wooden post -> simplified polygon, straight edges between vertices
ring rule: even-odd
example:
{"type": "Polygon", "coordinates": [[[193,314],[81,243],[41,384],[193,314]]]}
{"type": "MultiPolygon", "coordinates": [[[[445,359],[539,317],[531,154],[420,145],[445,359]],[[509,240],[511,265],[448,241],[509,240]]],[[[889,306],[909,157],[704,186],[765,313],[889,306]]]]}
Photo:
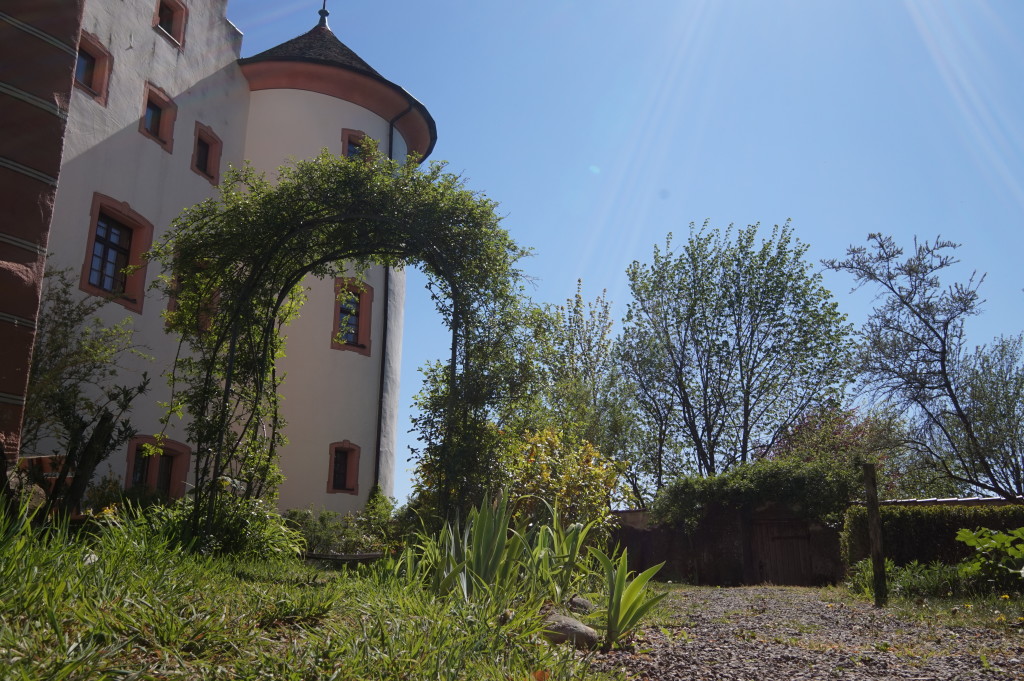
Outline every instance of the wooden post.
{"type": "Polygon", "coordinates": [[[876,472],[875,464],[865,463],[863,467],[867,509],[868,531],[872,563],[874,600],[876,607],[884,607],[888,599],[887,580],[885,570],[885,561],[882,543],[882,532],[877,489],[876,472]]]}

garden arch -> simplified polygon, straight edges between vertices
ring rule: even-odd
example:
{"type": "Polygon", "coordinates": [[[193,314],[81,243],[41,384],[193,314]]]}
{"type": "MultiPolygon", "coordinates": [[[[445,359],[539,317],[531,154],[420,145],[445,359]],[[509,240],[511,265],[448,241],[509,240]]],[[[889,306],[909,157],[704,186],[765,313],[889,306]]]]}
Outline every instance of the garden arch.
{"type": "Polygon", "coordinates": [[[196,454],[196,524],[200,515],[215,514],[215,496],[231,483],[242,496],[260,496],[275,484],[277,447],[282,443],[275,362],[283,346],[281,327],[296,315],[303,299],[301,283],[305,276],[336,277],[347,267],[363,270],[372,265],[419,267],[426,275],[438,310],[452,334],[450,365],[451,378],[466,370],[467,344],[472,342],[474,324],[493,307],[514,296],[520,274],[515,263],[524,253],[500,226],[494,202],[465,188],[463,181],[436,162],[424,169],[412,163],[398,163],[369,149],[357,159],[327,154],[281,168],[276,183],[247,167],[229,172],[221,186],[221,195],[185,211],[150,255],[164,266],[161,284],[177,302],[168,316],[168,328],[180,334],[182,346],[171,378],[173,396],[168,416],[186,411],[192,417],[187,429],[196,454]]]}

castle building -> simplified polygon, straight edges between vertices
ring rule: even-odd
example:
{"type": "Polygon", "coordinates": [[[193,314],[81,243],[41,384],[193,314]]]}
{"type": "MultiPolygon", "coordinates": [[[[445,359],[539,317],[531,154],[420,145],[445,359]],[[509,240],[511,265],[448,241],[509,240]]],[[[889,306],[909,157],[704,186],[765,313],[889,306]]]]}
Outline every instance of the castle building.
{"type": "MultiPolygon", "coordinates": [[[[247,161],[270,176],[291,159],[312,157],[324,149],[348,156],[368,137],[393,158],[430,154],[437,136],[433,119],[421,103],[373,69],[335,36],[328,26],[326,8],[311,31],[254,56],[239,60],[242,35],[226,17],[226,0],[10,0],[0,14],[0,196],[11,209],[0,224],[0,445],[8,459],[18,454],[18,431],[43,267],[73,270],[83,295],[114,296],[101,313],[110,324],[130,315],[139,342],[153,359],[132,357],[122,369],[121,383],[144,371],[157,376],[171,367],[178,340],[165,332],[163,313],[170,301],[149,286],[159,273],[141,257],[185,208],[215,195],[226,167],[247,161]],[[126,276],[122,267],[144,265],[126,276]]],[[[401,270],[374,267],[354,300],[337,294],[354,288],[354,279],[307,279],[308,299],[298,319],[288,327],[283,410],[289,442],[281,454],[280,508],[319,506],[344,512],[361,508],[374,484],[390,495],[393,487],[405,278],[401,270]]],[[[193,461],[181,422],[170,424],[162,457],[139,457],[140,446],[157,431],[169,388],[157,377],[149,394],[137,399],[131,417],[140,434],[107,461],[126,486],[143,485],[179,497],[188,489],[193,461]]]]}

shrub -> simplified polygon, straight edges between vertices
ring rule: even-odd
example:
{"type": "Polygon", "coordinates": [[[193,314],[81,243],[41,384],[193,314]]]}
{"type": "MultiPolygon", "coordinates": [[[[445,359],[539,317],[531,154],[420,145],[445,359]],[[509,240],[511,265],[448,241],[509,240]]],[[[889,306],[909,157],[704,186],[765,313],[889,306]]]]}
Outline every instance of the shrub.
{"type": "Polygon", "coordinates": [[[484,502],[472,510],[464,526],[447,524],[438,533],[421,532],[397,558],[382,563],[384,572],[417,583],[440,595],[456,593],[466,600],[494,598],[504,601],[522,600],[536,602],[546,599],[561,602],[581,587],[593,573],[583,548],[597,522],[565,524],[557,510],[551,512],[551,521],[542,525],[534,525],[527,529],[524,522],[514,520],[514,504],[504,495],[491,504],[486,496],[484,502]]]}
{"type": "Polygon", "coordinates": [[[193,498],[187,497],[167,506],[155,506],[144,513],[158,535],[165,537],[173,544],[192,549],[204,554],[237,556],[265,559],[298,554],[304,549],[304,540],[300,533],[288,525],[287,521],[266,501],[258,499],[246,499],[230,494],[223,494],[218,497],[218,508],[208,532],[198,536],[193,535],[191,526],[193,498]]]}
{"type": "MultiPolygon", "coordinates": [[[[986,527],[998,530],[1005,530],[1024,526],[1024,505],[990,506],[904,506],[882,505],[881,510],[883,545],[886,554],[898,567],[916,560],[924,564],[938,561],[949,564],[958,563],[972,555],[972,548],[955,540],[959,529],[986,527]]],[[[870,555],[867,531],[866,507],[852,506],[847,510],[841,537],[842,555],[847,565],[852,565],[870,555]]]]}
{"type": "Polygon", "coordinates": [[[538,613],[546,600],[559,601],[569,596],[573,588],[589,577],[602,576],[607,590],[604,648],[608,649],[630,633],[640,621],[665,595],[649,595],[648,582],[663,564],[648,569],[629,581],[626,552],[609,556],[591,546],[588,554],[600,564],[600,570],[593,569],[581,550],[596,523],[563,525],[558,510],[550,511],[552,523],[525,529],[523,524],[514,525],[513,506],[504,495],[491,503],[486,495],[480,506],[472,509],[464,527],[448,524],[437,534],[422,534],[396,558],[389,558],[372,568],[380,582],[419,585],[442,599],[489,607],[502,614],[500,619],[516,612],[538,613]]]}
{"type": "Polygon", "coordinates": [[[961,572],[967,577],[982,580],[991,586],[992,590],[1012,590],[1021,587],[1021,578],[1024,578],[1024,526],[1007,532],[996,532],[982,527],[974,532],[963,528],[957,533],[956,540],[974,549],[974,554],[961,565],[961,572]]]}
{"type": "MultiPolygon", "coordinates": [[[[891,559],[886,559],[885,566],[891,596],[907,599],[928,598],[940,598],[952,596],[966,596],[989,591],[986,587],[963,575],[959,566],[935,562],[925,564],[914,561],[903,566],[897,566],[891,559]]],[[[856,594],[867,597],[873,597],[873,573],[870,559],[864,559],[852,566],[848,574],[847,586],[856,594]]]]}
{"type": "Polygon", "coordinates": [[[844,510],[860,484],[853,471],[823,462],[806,462],[789,459],[775,460],[765,460],[738,466],[723,474],[711,478],[691,477],[681,478],[661,490],[652,507],[652,516],[656,522],[673,525],[692,531],[711,508],[753,509],[769,502],[782,503],[802,517],[838,526],[844,510]]]}
{"type": "Polygon", "coordinates": [[[399,549],[401,544],[394,514],[394,503],[376,487],[371,493],[363,511],[343,515],[339,513],[322,509],[317,511],[312,509],[289,509],[284,516],[289,526],[304,537],[307,552],[326,554],[347,554],[385,552],[399,549]]]}
{"type": "Polygon", "coordinates": [[[616,560],[607,556],[599,550],[591,548],[591,552],[600,562],[605,574],[607,591],[608,604],[605,610],[605,634],[603,650],[607,651],[620,640],[630,634],[645,614],[667,596],[667,592],[649,596],[647,591],[648,581],[660,570],[664,563],[658,564],[649,568],[628,582],[627,554],[625,549],[616,560]]]}
{"type": "Polygon", "coordinates": [[[502,457],[502,462],[505,490],[510,498],[516,499],[514,518],[529,523],[545,523],[550,517],[550,504],[557,506],[562,519],[569,524],[596,521],[596,536],[606,537],[611,520],[609,500],[617,488],[620,471],[614,461],[602,455],[590,442],[576,440],[554,429],[545,429],[537,432],[527,434],[502,457]]]}
{"type": "Polygon", "coordinates": [[[94,483],[86,490],[84,498],[83,511],[101,512],[106,508],[116,506],[131,506],[139,508],[146,508],[150,506],[167,503],[168,499],[162,492],[143,486],[138,486],[125,489],[122,479],[108,469],[107,473],[99,480],[94,483]]]}

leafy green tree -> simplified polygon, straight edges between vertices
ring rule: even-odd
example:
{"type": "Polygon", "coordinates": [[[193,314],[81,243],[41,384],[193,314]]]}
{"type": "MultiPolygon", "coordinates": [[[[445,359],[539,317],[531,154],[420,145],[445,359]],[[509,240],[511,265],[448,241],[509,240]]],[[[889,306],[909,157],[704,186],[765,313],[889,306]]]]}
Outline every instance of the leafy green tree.
{"type": "Polygon", "coordinates": [[[662,392],[674,395],[678,428],[698,474],[711,476],[748,461],[771,448],[788,426],[814,405],[841,392],[847,382],[850,350],[849,327],[818,274],[804,258],[808,246],[795,239],[787,222],[760,241],[758,224],[733,232],[693,228],[686,244],[676,254],[670,234],[663,250],[656,247],[650,265],[635,261],[627,271],[633,298],[627,314],[624,337],[645,344],[633,357],[653,354],[662,370],[651,378],[660,382],[662,392]]]}
{"type": "Polygon", "coordinates": [[[912,448],[906,447],[907,424],[894,413],[878,408],[868,410],[854,407],[843,407],[835,402],[828,402],[815,408],[804,415],[790,427],[767,454],[770,459],[812,462],[838,467],[859,479],[863,462],[873,462],[877,466],[879,493],[885,498],[942,497],[956,495],[955,487],[912,448]]]}
{"type": "Polygon", "coordinates": [[[654,339],[632,327],[624,330],[616,341],[616,358],[622,380],[616,383],[616,389],[626,393],[626,410],[632,426],[624,459],[627,464],[624,474],[631,491],[631,502],[638,508],[644,508],[671,479],[694,472],[691,462],[678,454],[684,450],[680,425],[680,407],[676,395],[664,378],[670,371],[665,354],[655,350],[657,345],[654,339]]]}
{"type": "Polygon", "coordinates": [[[984,278],[972,274],[966,282],[943,286],[941,276],[945,270],[959,262],[953,253],[959,244],[937,238],[934,243],[916,241],[909,255],[888,236],[876,233],[868,235],[868,246],[850,246],[844,260],[826,260],[827,267],[852,274],[857,287],[871,285],[878,290],[879,301],[860,332],[862,343],[858,370],[863,391],[908,413],[913,425],[907,442],[964,491],[979,490],[1011,498],[1024,494],[1021,464],[1020,416],[1024,399],[1020,338],[998,339],[990,346],[968,351],[965,338],[965,320],[980,313],[982,302],[978,290],[984,278]]]}
{"type": "MultiPolygon", "coordinates": [[[[610,306],[602,295],[592,302],[585,302],[580,289],[565,305],[535,305],[523,297],[507,300],[505,305],[493,312],[479,329],[488,329],[487,339],[478,339],[471,351],[481,358],[471,363],[473,370],[460,378],[459,391],[462,399],[475,393],[489,395],[486,408],[479,411],[471,429],[460,430],[459,437],[476,450],[472,465],[461,466],[462,509],[464,513],[486,493],[510,488],[509,473],[526,443],[542,431],[573,447],[592,447],[609,459],[618,459],[630,424],[622,407],[622,396],[612,350],[610,306]]],[[[416,453],[418,502],[430,508],[451,463],[441,456],[444,429],[449,425],[443,415],[450,393],[449,375],[439,362],[424,368],[425,386],[416,399],[418,413],[413,420],[423,446],[416,453]]],[[[603,495],[605,513],[608,508],[608,494],[603,495]]]]}
{"type": "Polygon", "coordinates": [[[96,315],[109,301],[97,297],[81,298],[68,271],[50,271],[46,272],[27,393],[21,454],[34,457],[28,459],[28,475],[46,491],[46,511],[71,512],[78,506],[96,469],[112,452],[125,444],[136,432],[127,417],[133,400],[149,388],[145,373],[136,385],[116,385],[120,360],[130,354],[140,354],[134,343],[131,321],[128,317],[117,324],[107,325],[96,315]],[[44,455],[56,477],[44,479],[39,455],[44,455]]]}
{"type": "MultiPolygon", "coordinates": [[[[1021,467],[1024,456],[1024,335],[996,338],[991,344],[979,347],[965,357],[960,373],[960,382],[964,389],[963,406],[974,425],[973,432],[989,462],[987,469],[979,463],[970,471],[975,478],[984,470],[991,469],[1004,488],[1019,495],[1024,491],[1024,472],[1021,467]]],[[[957,428],[949,430],[963,441],[966,429],[957,428]]]]}
{"type": "Polygon", "coordinates": [[[490,491],[496,491],[505,479],[500,465],[503,453],[518,439],[526,413],[534,413],[538,397],[535,391],[538,370],[522,319],[523,311],[519,301],[506,300],[474,329],[474,342],[462,350],[464,371],[454,377],[447,364],[435,360],[422,368],[423,386],[414,399],[416,410],[411,422],[421,445],[412,452],[416,467],[414,507],[429,520],[463,517],[490,491]]]}
{"type": "Polygon", "coordinates": [[[547,423],[571,438],[590,443],[606,456],[620,460],[628,445],[630,420],[625,402],[628,395],[623,389],[623,377],[615,355],[611,306],[604,292],[592,301],[586,303],[582,294],[582,281],[578,281],[576,295],[563,305],[546,305],[535,309],[529,319],[538,370],[540,404],[534,406],[547,411],[547,418],[533,413],[526,429],[536,429],[547,423]]]}

